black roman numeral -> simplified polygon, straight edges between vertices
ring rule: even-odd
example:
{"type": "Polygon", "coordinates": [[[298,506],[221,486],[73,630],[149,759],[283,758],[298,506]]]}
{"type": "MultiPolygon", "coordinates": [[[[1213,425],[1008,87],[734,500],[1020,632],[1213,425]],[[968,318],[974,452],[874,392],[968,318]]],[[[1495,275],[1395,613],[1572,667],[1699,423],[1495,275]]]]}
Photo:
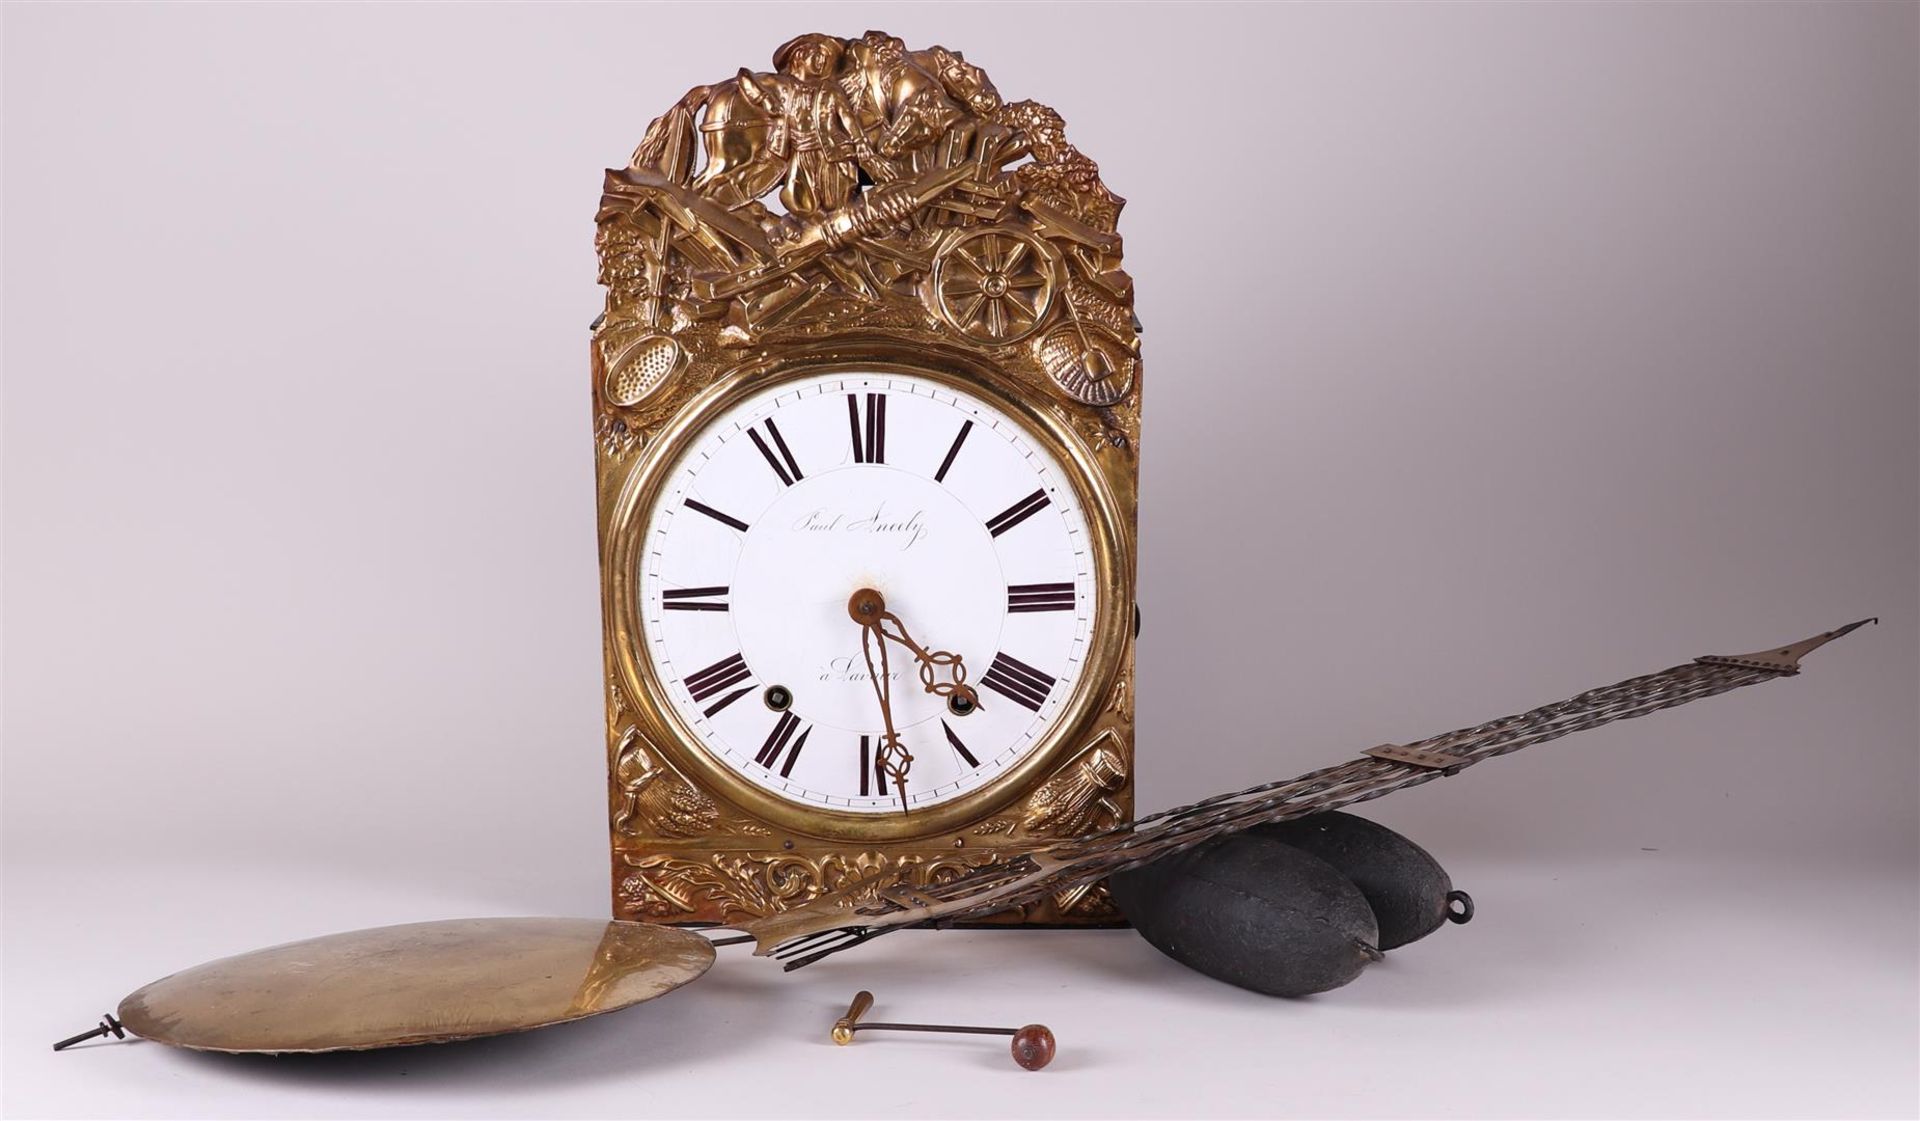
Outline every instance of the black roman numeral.
{"type": "Polygon", "coordinates": [[[754,428],[748,428],[748,435],[783,484],[790,486],[805,477],[771,417],[764,422],[772,445],[754,428]]]}
{"type": "Polygon", "coordinates": [[[1008,589],[1008,612],[1013,613],[1056,611],[1073,611],[1076,605],[1075,585],[1071,582],[1010,585],[1008,589]]]}
{"type": "Polygon", "coordinates": [[[885,464],[886,397],[884,393],[865,393],[865,414],[863,418],[859,395],[849,393],[847,397],[852,445],[856,463],[885,464]]]}
{"type": "Polygon", "coordinates": [[[957,456],[973,425],[972,420],[967,420],[963,424],[941,463],[934,477],[936,482],[943,482],[945,477],[957,456]]]}
{"type": "Polygon", "coordinates": [[[787,754],[779,772],[782,778],[788,777],[811,730],[810,726],[802,729],[800,720],[789,711],[782,714],[757,755],[756,762],[770,771],[784,749],[787,754]],[[800,733],[795,737],[796,729],[800,733]]]}
{"type": "Polygon", "coordinates": [[[976,768],[980,765],[976,759],[945,720],[942,720],[942,728],[950,745],[969,768],[976,768]]]}
{"type": "MultiPolygon", "coordinates": [[[[694,700],[700,702],[748,679],[751,675],[742,655],[737,653],[687,677],[684,682],[694,700]]],[[[709,718],[752,690],[748,687],[738,689],[723,696],[715,703],[702,711],[709,718]]]]}
{"type": "Polygon", "coordinates": [[[886,796],[888,792],[886,774],[871,736],[861,735],[859,743],[860,797],[886,796]]]}
{"type": "Polygon", "coordinates": [[[684,499],[684,505],[689,508],[742,532],[750,530],[748,524],[691,498],[684,499]]]}
{"type": "Polygon", "coordinates": [[[674,611],[728,611],[728,605],[724,599],[729,589],[725,586],[706,587],[662,590],[663,610],[674,611]]]}
{"type": "Polygon", "coordinates": [[[1003,653],[996,655],[982,679],[981,684],[1036,712],[1040,709],[1056,682],[1055,678],[1003,653]]]}
{"type": "Polygon", "coordinates": [[[1021,500],[989,521],[986,525],[992,536],[996,537],[1021,523],[1049,504],[1050,500],[1043,487],[1021,500]]]}

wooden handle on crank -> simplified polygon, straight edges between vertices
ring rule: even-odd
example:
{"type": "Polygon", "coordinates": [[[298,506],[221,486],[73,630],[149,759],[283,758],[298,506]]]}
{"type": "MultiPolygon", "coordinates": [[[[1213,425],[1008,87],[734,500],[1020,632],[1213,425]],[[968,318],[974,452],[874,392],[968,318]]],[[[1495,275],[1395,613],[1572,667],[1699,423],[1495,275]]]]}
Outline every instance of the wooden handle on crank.
{"type": "Polygon", "coordinates": [[[843,1046],[852,1042],[856,1023],[871,1009],[874,1002],[873,994],[869,991],[863,990],[857,993],[850,1005],[846,1014],[836,1021],[831,1034],[835,1043],[843,1046]]]}

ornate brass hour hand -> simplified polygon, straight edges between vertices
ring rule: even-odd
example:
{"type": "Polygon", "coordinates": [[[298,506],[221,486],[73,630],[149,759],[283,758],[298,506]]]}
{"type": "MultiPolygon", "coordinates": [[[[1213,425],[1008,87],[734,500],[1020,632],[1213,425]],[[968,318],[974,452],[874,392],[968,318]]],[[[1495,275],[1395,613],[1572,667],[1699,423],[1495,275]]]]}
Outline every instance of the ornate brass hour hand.
{"type": "Polygon", "coordinates": [[[912,758],[895,730],[891,710],[891,684],[887,646],[889,640],[906,648],[919,663],[919,673],[925,692],[946,698],[953,711],[963,714],[979,707],[978,694],[965,682],[966,670],[962,656],[947,651],[929,650],[911,638],[900,619],[886,609],[884,597],[875,589],[863,588],[855,592],[848,602],[849,616],[862,626],[862,650],[881,711],[884,729],[876,765],[893,781],[901,796],[903,812],[910,812],[905,789],[912,758]]]}
{"type": "Polygon", "coordinates": [[[893,641],[906,648],[919,663],[919,675],[926,692],[949,700],[960,713],[980,707],[978,695],[966,681],[966,669],[962,655],[942,650],[930,650],[913,639],[898,616],[886,610],[885,601],[876,590],[863,589],[850,600],[850,612],[881,639],[893,641]],[[859,613],[863,609],[871,609],[871,613],[864,616],[859,613]]]}

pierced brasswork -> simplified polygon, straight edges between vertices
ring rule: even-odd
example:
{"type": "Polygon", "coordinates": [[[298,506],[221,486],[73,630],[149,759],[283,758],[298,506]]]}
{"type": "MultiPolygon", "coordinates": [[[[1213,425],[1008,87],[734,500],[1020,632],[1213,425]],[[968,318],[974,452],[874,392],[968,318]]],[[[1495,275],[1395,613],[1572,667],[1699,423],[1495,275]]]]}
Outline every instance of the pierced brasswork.
{"type": "Polygon", "coordinates": [[[774,51],[772,68],[693,88],[650,126],[626,169],[609,171],[598,219],[602,282],[609,291],[605,318],[596,331],[601,398],[609,407],[632,408],[717,351],[786,336],[872,330],[951,341],[1005,354],[1081,404],[1105,407],[1124,401],[1134,386],[1139,350],[1117,224],[1124,201],[1103,185],[1096,164],[1069,143],[1061,116],[1035,101],[1006,102],[983,70],[942,46],[913,51],[894,36],[873,30],[853,40],[805,34],[774,51]]]}
{"type": "Polygon", "coordinates": [[[723,922],[765,916],[826,892],[850,891],[858,896],[860,884],[887,880],[923,887],[951,882],[967,871],[993,861],[993,853],[954,855],[892,854],[867,850],[809,856],[783,852],[750,851],[703,854],[656,854],[630,858],[616,872],[616,909],[620,918],[662,921],[687,921],[713,915],[723,922]]]}

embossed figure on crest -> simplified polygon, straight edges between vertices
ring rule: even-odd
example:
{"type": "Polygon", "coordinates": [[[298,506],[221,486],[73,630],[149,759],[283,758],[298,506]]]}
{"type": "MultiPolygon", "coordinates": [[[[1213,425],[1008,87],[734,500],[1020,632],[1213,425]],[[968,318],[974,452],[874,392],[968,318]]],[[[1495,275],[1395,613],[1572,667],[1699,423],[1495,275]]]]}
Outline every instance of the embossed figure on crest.
{"type": "Polygon", "coordinates": [[[774,54],[777,73],[758,76],[743,68],[737,79],[742,96],[771,119],[766,146],[767,155],[787,161],[780,198],[788,213],[805,217],[821,215],[851,201],[859,184],[854,159],[859,131],[850,102],[832,76],[845,52],[842,43],[828,36],[811,33],[787,44],[774,54]]]}
{"type": "Polygon", "coordinates": [[[650,127],[627,168],[609,173],[598,223],[609,309],[600,333],[609,403],[630,407],[656,390],[704,345],[740,347],[781,337],[876,327],[993,348],[1020,348],[1068,399],[1099,408],[1120,402],[1133,386],[1138,358],[1130,279],[1120,265],[1121,240],[1115,231],[1123,201],[1101,182],[1096,165],[1068,142],[1060,115],[1032,101],[1005,102],[985,72],[943,46],[911,51],[899,38],[871,30],[853,41],[820,34],[801,35],[773,52],[771,72],[739,71],[733,78],[693,89],[650,127]]]}

